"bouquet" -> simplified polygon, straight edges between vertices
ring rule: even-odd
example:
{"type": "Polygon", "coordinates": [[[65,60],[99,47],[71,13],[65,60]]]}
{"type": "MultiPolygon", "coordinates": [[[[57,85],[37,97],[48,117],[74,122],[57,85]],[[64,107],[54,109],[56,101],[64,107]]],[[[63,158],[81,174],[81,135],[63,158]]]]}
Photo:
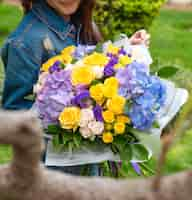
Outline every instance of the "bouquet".
{"type": "Polygon", "coordinates": [[[91,149],[108,148],[114,155],[118,155],[119,160],[129,160],[133,159],[142,160],[147,160],[153,152],[145,143],[139,135],[148,135],[153,134],[150,130],[160,128],[158,120],[159,113],[165,104],[168,95],[167,90],[167,84],[157,76],[150,74],[149,67],[152,61],[147,49],[141,46],[136,48],[131,48],[126,38],[113,43],[109,42],[95,46],[88,46],[80,45],[76,47],[72,46],[67,47],[58,55],[49,59],[47,62],[42,65],[39,79],[34,88],[36,99],[35,105],[47,134],[51,135],[51,139],[54,151],[61,152],[71,152],[72,155],[79,150],[85,148],[91,149]]]}

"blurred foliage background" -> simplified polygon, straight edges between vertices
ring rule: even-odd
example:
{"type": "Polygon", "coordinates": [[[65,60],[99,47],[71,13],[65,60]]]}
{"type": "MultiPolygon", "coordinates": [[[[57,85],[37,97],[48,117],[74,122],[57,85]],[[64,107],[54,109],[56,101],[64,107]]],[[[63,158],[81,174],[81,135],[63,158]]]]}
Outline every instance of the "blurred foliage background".
{"type": "Polygon", "coordinates": [[[159,13],[159,11],[163,3],[165,3],[165,0],[120,0],[116,1],[112,0],[98,0],[97,2],[97,6],[95,10],[95,20],[99,26],[103,34],[105,39],[107,38],[111,38],[120,33],[125,33],[128,35],[132,34],[136,31],[140,29],[146,29],[148,30],[154,19],[159,13]]]}

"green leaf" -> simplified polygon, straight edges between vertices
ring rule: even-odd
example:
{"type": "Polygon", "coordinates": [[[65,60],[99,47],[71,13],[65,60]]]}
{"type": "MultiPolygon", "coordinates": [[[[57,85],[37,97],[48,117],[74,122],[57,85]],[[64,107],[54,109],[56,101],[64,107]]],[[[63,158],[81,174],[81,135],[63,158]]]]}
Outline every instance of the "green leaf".
{"type": "Polygon", "coordinates": [[[52,135],[59,134],[59,131],[60,133],[62,129],[57,125],[48,125],[47,132],[50,134],[54,134],[52,135]]]}
{"type": "Polygon", "coordinates": [[[35,98],[35,94],[31,94],[29,95],[24,97],[25,101],[26,100],[34,101],[36,97],[35,98]]]}
{"type": "Polygon", "coordinates": [[[159,123],[156,121],[153,123],[153,128],[155,128],[159,129],[160,127],[159,123]]]}
{"type": "Polygon", "coordinates": [[[52,141],[53,146],[56,148],[59,146],[59,136],[58,135],[54,135],[52,141]]]}
{"type": "Polygon", "coordinates": [[[162,78],[170,78],[174,76],[178,71],[179,69],[177,67],[167,66],[166,67],[162,67],[158,72],[158,76],[160,76],[162,78]]]}
{"type": "Polygon", "coordinates": [[[93,86],[98,84],[102,82],[101,81],[96,79],[92,81],[90,85],[93,86]]]}
{"type": "Polygon", "coordinates": [[[72,141],[73,141],[73,134],[71,133],[63,133],[62,137],[63,135],[63,144],[66,144],[72,141]]]}
{"type": "Polygon", "coordinates": [[[80,134],[76,133],[75,135],[74,133],[73,140],[74,144],[78,149],[81,145],[81,143],[82,139],[80,134]]]}
{"type": "Polygon", "coordinates": [[[78,62],[78,59],[73,58],[71,64],[76,64],[74,63],[78,62]]]}
{"type": "Polygon", "coordinates": [[[141,160],[148,160],[149,151],[148,153],[148,151],[143,145],[139,144],[132,144],[131,147],[132,151],[133,155],[132,153],[134,159],[141,160]]]}
{"type": "Polygon", "coordinates": [[[59,134],[58,136],[59,140],[59,144],[63,145],[62,144],[64,143],[62,134],[59,134]]]}
{"type": "Polygon", "coordinates": [[[126,161],[130,161],[132,158],[132,149],[130,145],[131,144],[124,145],[124,148],[119,152],[121,160],[124,161],[122,160],[126,161]]]}
{"type": "Polygon", "coordinates": [[[104,52],[103,51],[103,44],[101,43],[99,43],[96,45],[95,52],[100,53],[104,52]]]}
{"type": "Polygon", "coordinates": [[[132,158],[132,150],[129,143],[128,144],[127,140],[124,139],[126,138],[119,136],[120,137],[116,136],[114,141],[113,144],[118,151],[121,159],[122,160],[130,161],[132,158]]]}
{"type": "Polygon", "coordinates": [[[65,69],[66,67],[67,66],[63,63],[60,64],[60,65],[62,69],[65,69]]]}

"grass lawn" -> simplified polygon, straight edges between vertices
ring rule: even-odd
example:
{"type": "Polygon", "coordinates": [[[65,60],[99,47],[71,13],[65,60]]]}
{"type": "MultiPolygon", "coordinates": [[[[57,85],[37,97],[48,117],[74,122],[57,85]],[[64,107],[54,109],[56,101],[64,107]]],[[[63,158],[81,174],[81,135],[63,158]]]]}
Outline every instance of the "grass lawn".
{"type": "MultiPolygon", "coordinates": [[[[175,64],[179,65],[184,69],[192,70],[191,53],[192,55],[192,20],[192,12],[187,11],[187,12],[178,11],[162,10],[159,17],[155,20],[152,27],[150,31],[152,35],[152,41],[151,48],[153,56],[159,58],[161,62],[168,64],[175,64]]],[[[167,163],[165,170],[166,173],[171,173],[182,170],[187,169],[192,167],[192,131],[189,130],[186,134],[170,152],[168,156],[167,163]]],[[[14,29],[21,18],[22,14],[20,10],[14,7],[1,4],[0,7],[0,44],[1,46],[8,33],[14,29]]],[[[11,155],[11,150],[6,146],[0,146],[0,163],[6,162],[10,159],[11,155]]],[[[127,174],[127,170],[130,177],[134,174],[130,166],[124,165],[122,173],[127,174]]],[[[154,168],[155,162],[153,159],[150,163],[150,167],[154,168]]],[[[0,64],[0,77],[4,76],[3,75],[3,70],[0,64]]],[[[189,76],[184,76],[185,83],[189,76]]],[[[0,83],[2,87],[2,82],[0,82],[0,83]]]]}

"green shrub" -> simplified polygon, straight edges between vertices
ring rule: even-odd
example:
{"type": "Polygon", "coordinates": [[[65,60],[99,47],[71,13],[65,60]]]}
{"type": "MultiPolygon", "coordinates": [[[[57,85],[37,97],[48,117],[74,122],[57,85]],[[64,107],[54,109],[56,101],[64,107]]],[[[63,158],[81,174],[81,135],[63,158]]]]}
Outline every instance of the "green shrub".
{"type": "Polygon", "coordinates": [[[166,0],[97,0],[97,5],[95,15],[95,20],[104,36],[104,38],[111,38],[120,33],[125,33],[129,35],[138,30],[143,28],[148,29],[152,22],[154,18],[158,15],[159,11],[160,8],[165,1],[166,0]]]}

